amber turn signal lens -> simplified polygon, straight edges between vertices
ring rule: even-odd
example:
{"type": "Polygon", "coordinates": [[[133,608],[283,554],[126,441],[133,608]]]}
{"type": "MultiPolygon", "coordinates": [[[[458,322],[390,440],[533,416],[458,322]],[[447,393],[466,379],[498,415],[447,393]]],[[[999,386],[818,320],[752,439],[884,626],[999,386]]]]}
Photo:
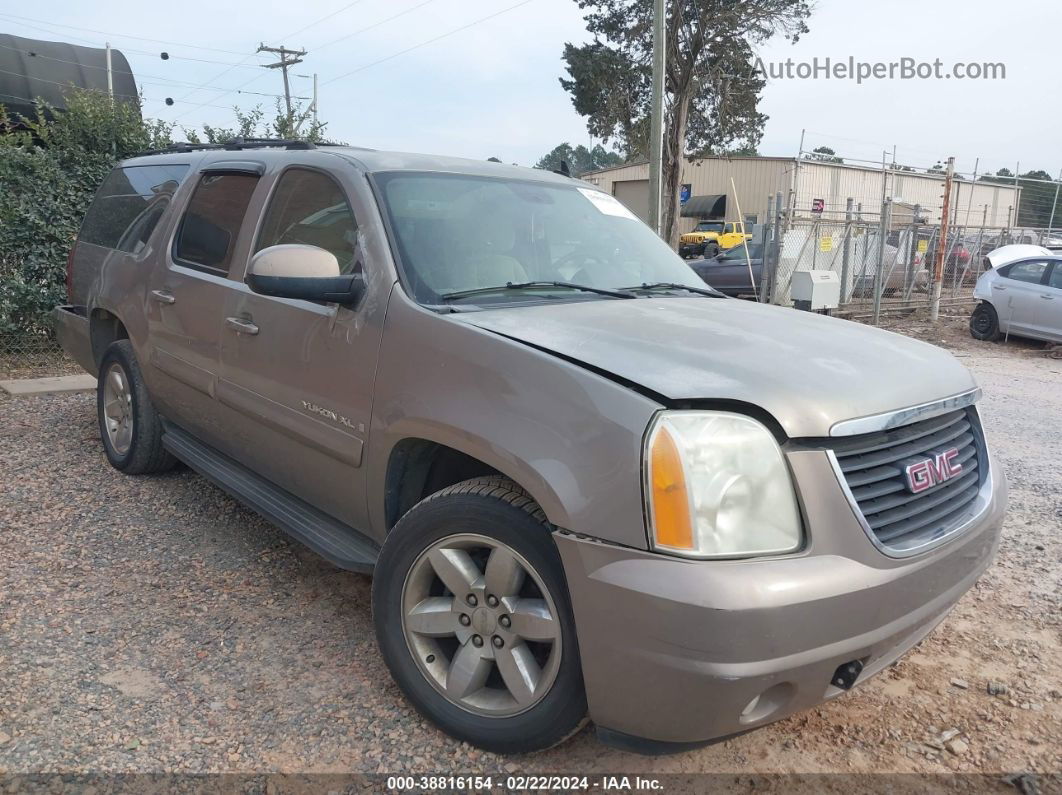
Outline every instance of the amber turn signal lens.
{"type": "Polygon", "coordinates": [[[687,486],[680,453],[676,442],[666,427],[660,427],[653,438],[650,454],[650,472],[652,523],[656,545],[679,550],[692,550],[694,545],[687,486]]]}

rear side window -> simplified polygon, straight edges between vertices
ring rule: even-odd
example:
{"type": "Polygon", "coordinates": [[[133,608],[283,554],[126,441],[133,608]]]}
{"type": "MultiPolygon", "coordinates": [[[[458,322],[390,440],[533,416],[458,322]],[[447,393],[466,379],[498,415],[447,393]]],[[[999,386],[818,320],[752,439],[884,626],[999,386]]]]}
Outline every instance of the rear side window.
{"type": "Polygon", "coordinates": [[[183,217],[175,245],[175,258],[183,263],[205,270],[227,273],[239,231],[258,180],[257,176],[246,174],[205,174],[197,185],[183,217]]]}
{"type": "Polygon", "coordinates": [[[121,167],[113,169],[98,191],[87,213],[78,237],[80,242],[136,254],[143,249],[162,216],[173,194],[188,171],[189,166],[178,164],[121,167]]]}
{"type": "Polygon", "coordinates": [[[1053,267],[1048,283],[1051,288],[1062,289],[1062,264],[1056,262],[1053,267]]]}
{"type": "Polygon", "coordinates": [[[1007,272],[1002,272],[1002,275],[1012,280],[1029,283],[1040,284],[1049,263],[1042,261],[1017,263],[1008,267],[1007,272]]]}

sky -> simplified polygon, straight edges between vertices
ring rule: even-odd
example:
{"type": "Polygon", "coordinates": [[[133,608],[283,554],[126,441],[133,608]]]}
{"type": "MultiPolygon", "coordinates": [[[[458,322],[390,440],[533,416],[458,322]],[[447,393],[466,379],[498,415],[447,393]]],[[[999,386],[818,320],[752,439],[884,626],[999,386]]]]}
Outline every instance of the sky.
{"type": "MultiPolygon", "coordinates": [[[[260,67],[272,57],[254,52],[260,43],[307,49],[305,61],[292,69],[293,75],[319,74],[319,109],[329,137],[358,145],[532,164],[560,142],[591,144],[586,128],[557,79],[565,73],[560,58],[564,44],[589,40],[576,0],[305,0],[301,3],[183,0],[179,11],[149,12],[140,0],[38,0],[31,4],[0,4],[0,32],[101,47],[106,40],[125,54],[142,85],[146,115],[190,126],[232,124],[232,104],[247,109],[261,102],[271,112],[274,98],[242,92],[282,93],[280,71],[260,67]]],[[[895,61],[907,57],[923,63],[939,58],[946,73],[956,62],[1003,63],[1005,80],[906,80],[770,79],[760,105],[769,118],[759,150],[763,155],[794,156],[800,151],[826,145],[851,160],[881,163],[882,153],[902,164],[925,168],[953,154],[959,172],[1043,169],[1057,176],[1062,165],[1057,61],[1052,44],[1062,26],[1062,4],[1013,0],[1002,17],[998,2],[901,0],[873,5],[841,0],[819,0],[808,23],[810,30],[796,45],[777,37],[758,49],[763,61],[895,61]]],[[[295,95],[310,96],[313,80],[292,77],[295,95]]]]}

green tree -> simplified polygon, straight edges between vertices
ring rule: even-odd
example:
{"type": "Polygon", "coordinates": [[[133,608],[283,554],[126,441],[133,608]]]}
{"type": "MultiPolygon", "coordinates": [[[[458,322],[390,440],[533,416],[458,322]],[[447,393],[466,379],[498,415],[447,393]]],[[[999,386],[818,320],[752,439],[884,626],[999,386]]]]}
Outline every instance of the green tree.
{"type": "Polygon", "coordinates": [[[829,147],[821,146],[804,155],[804,159],[821,162],[834,163],[843,163],[844,161],[841,157],[837,156],[835,150],[829,147]]]}
{"type": "Polygon", "coordinates": [[[1048,172],[1038,169],[1023,173],[1015,180],[1013,172],[1003,167],[993,175],[982,176],[980,181],[1012,186],[1016,184],[1022,189],[1015,226],[1039,228],[1062,228],[1062,199],[1055,205],[1056,188],[1057,184],[1048,172]],[[1055,214],[1052,218],[1052,208],[1055,214]]]}
{"type": "Polygon", "coordinates": [[[59,112],[39,101],[33,118],[12,119],[0,105],[0,336],[16,333],[45,334],[51,309],[64,299],[65,263],[83,215],[100,183],[117,161],[142,151],[171,144],[171,125],[142,118],[137,103],[113,102],[105,95],[89,91],[72,91],[67,96],[67,110],[59,112]]]}
{"type": "MultiPolygon", "coordinates": [[[[780,33],[793,40],[807,30],[805,22],[812,8],[809,0],[667,0],[663,179],[665,200],[662,226],[666,240],[675,237],[682,158],[687,152],[704,155],[758,144],[767,118],[758,111],[759,96],[766,82],[763,74],[753,68],[753,47],[780,33]]],[[[652,44],[653,0],[574,0],[586,12],[585,21],[594,41],[584,45],[565,44],[563,56],[569,78],[561,78],[561,85],[570,93],[575,110],[587,118],[588,131],[597,138],[616,141],[628,160],[648,155],[652,44]]]]}
{"type": "Polygon", "coordinates": [[[278,138],[288,140],[305,140],[318,143],[327,141],[324,132],[327,122],[308,122],[309,115],[298,102],[294,106],[293,113],[290,118],[276,99],[275,116],[267,121],[265,113],[260,105],[246,111],[234,106],[233,113],[236,123],[230,127],[217,127],[206,124],[202,125],[202,135],[195,129],[183,128],[185,139],[191,143],[223,143],[239,138],[278,138]]]}
{"type": "Polygon", "coordinates": [[[606,150],[602,145],[598,144],[591,149],[580,144],[573,148],[569,143],[564,142],[542,157],[536,164],[536,168],[554,171],[560,170],[562,162],[566,163],[572,176],[579,176],[589,172],[622,164],[625,160],[620,154],[606,150]]]}

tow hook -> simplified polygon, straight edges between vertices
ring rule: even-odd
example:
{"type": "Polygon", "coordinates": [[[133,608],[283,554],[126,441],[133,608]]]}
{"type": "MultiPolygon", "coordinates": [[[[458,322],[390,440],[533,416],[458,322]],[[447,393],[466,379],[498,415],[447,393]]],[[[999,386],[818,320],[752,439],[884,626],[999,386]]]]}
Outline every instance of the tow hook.
{"type": "Polygon", "coordinates": [[[863,669],[864,665],[862,661],[858,660],[854,660],[840,665],[835,672],[831,680],[831,684],[843,690],[847,691],[853,687],[863,669]]]}

